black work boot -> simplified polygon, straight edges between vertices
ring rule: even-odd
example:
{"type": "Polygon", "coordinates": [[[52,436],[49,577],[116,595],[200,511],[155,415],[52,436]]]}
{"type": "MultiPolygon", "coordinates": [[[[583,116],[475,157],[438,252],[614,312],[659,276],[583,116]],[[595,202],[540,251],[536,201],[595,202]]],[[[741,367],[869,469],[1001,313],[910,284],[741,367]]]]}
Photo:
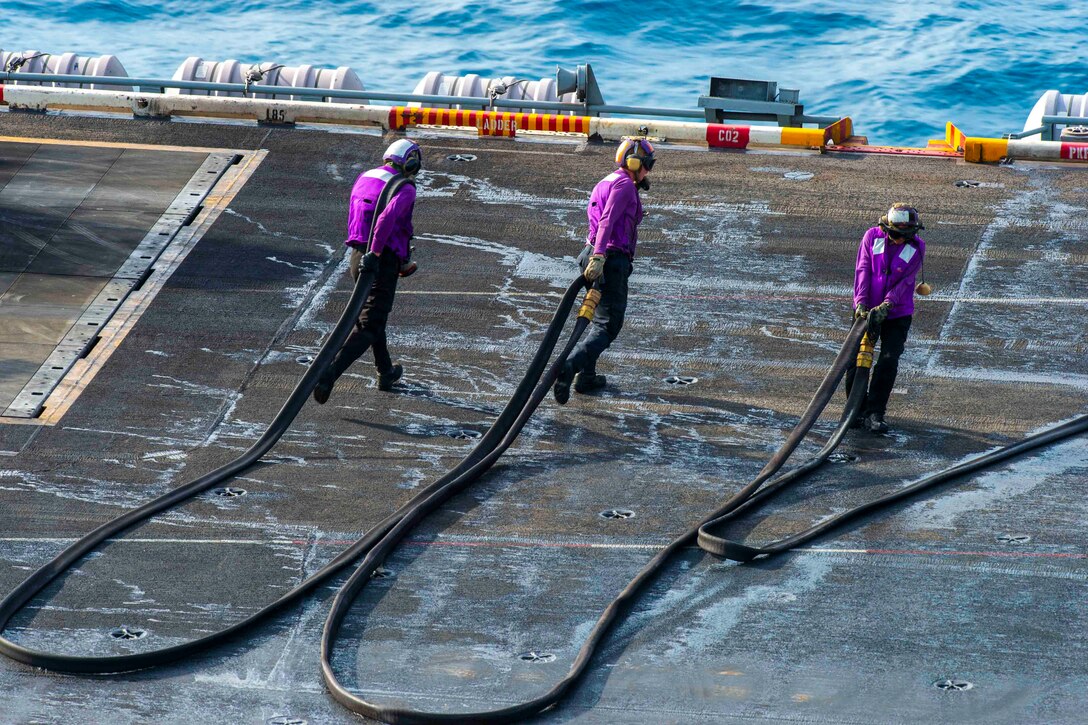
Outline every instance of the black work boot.
{"type": "Polygon", "coordinates": [[[561,406],[568,402],[570,395],[570,388],[574,375],[574,370],[572,365],[569,360],[565,361],[559,372],[553,387],[553,392],[555,399],[561,406]]]}
{"type": "Polygon", "coordinates": [[[886,433],[889,431],[889,427],[884,419],[884,415],[879,413],[870,413],[865,420],[865,427],[869,432],[876,433],[886,433]]]}
{"type": "Polygon", "coordinates": [[[574,387],[575,391],[581,394],[588,394],[598,391],[606,386],[606,376],[594,373],[588,373],[583,371],[577,374],[574,379],[574,387]]]}
{"type": "Polygon", "coordinates": [[[394,383],[402,377],[403,373],[403,366],[399,364],[395,364],[389,372],[379,373],[378,380],[378,389],[382,391],[391,391],[394,383]]]}

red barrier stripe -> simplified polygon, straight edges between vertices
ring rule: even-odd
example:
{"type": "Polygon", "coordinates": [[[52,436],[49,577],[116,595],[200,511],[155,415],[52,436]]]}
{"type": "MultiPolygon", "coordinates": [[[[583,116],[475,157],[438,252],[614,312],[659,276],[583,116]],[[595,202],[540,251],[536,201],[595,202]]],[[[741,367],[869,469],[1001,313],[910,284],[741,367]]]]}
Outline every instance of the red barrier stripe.
{"type": "Polygon", "coordinates": [[[736,148],[741,149],[746,148],[749,143],[750,129],[746,126],[733,126],[718,124],[707,124],[706,138],[708,146],[718,148],[736,148]]]}
{"type": "Polygon", "coordinates": [[[487,135],[503,137],[512,137],[516,134],[517,128],[516,115],[508,113],[491,112],[484,114],[479,133],[482,135],[487,135]]]}
{"type": "Polygon", "coordinates": [[[1078,143],[1064,142],[1061,144],[1060,157],[1065,160],[1088,161],[1088,143],[1078,143]]]}

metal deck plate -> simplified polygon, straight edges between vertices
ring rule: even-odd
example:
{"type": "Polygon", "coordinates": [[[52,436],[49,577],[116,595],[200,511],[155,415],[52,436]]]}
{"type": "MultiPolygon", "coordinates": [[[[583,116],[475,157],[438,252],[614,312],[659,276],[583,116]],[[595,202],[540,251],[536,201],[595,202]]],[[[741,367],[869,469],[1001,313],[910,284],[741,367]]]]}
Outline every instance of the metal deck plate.
{"type": "MultiPolygon", "coordinates": [[[[0,192],[0,216],[12,221],[6,226],[9,245],[2,262],[5,275],[16,275],[0,298],[0,343],[29,345],[5,374],[0,391],[9,391],[0,402],[5,417],[34,418],[41,412],[51,392],[76,361],[88,354],[99,332],[182,227],[191,221],[204,198],[236,156],[227,152],[210,154],[78,146],[43,145],[27,157],[0,192]],[[28,376],[22,377],[35,359],[40,365],[28,376]],[[44,345],[56,346],[43,357],[44,345]]],[[[20,159],[26,145],[17,144],[9,156],[20,159]]]]}

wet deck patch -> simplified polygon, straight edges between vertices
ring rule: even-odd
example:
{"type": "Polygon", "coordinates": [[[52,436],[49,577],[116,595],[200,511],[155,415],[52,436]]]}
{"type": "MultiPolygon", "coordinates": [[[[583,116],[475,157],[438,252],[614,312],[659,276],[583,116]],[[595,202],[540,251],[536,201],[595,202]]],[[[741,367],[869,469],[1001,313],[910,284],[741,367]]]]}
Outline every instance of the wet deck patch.
{"type": "MultiPolygon", "coordinates": [[[[213,188],[243,156],[232,151],[169,149],[112,145],[0,142],[0,361],[0,419],[55,422],[56,416],[43,416],[60,384],[97,346],[107,325],[164,261],[164,256],[174,245],[192,246],[200,235],[192,228],[213,188]]],[[[154,295],[145,295],[140,306],[125,318],[130,325],[154,295]]]]}

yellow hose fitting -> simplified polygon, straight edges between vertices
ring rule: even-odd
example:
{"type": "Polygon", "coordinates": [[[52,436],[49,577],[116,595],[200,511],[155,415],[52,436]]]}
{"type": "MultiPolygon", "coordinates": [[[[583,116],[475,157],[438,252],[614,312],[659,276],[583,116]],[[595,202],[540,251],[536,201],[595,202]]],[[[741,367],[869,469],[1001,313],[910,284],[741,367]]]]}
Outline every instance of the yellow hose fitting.
{"type": "Polygon", "coordinates": [[[857,367],[867,369],[872,367],[875,344],[869,333],[867,331],[861,341],[856,363],[857,367]]]}
{"type": "Polygon", "coordinates": [[[601,291],[598,289],[589,289],[586,293],[581,307],[577,316],[592,321],[597,306],[601,297],[601,291]]]}

